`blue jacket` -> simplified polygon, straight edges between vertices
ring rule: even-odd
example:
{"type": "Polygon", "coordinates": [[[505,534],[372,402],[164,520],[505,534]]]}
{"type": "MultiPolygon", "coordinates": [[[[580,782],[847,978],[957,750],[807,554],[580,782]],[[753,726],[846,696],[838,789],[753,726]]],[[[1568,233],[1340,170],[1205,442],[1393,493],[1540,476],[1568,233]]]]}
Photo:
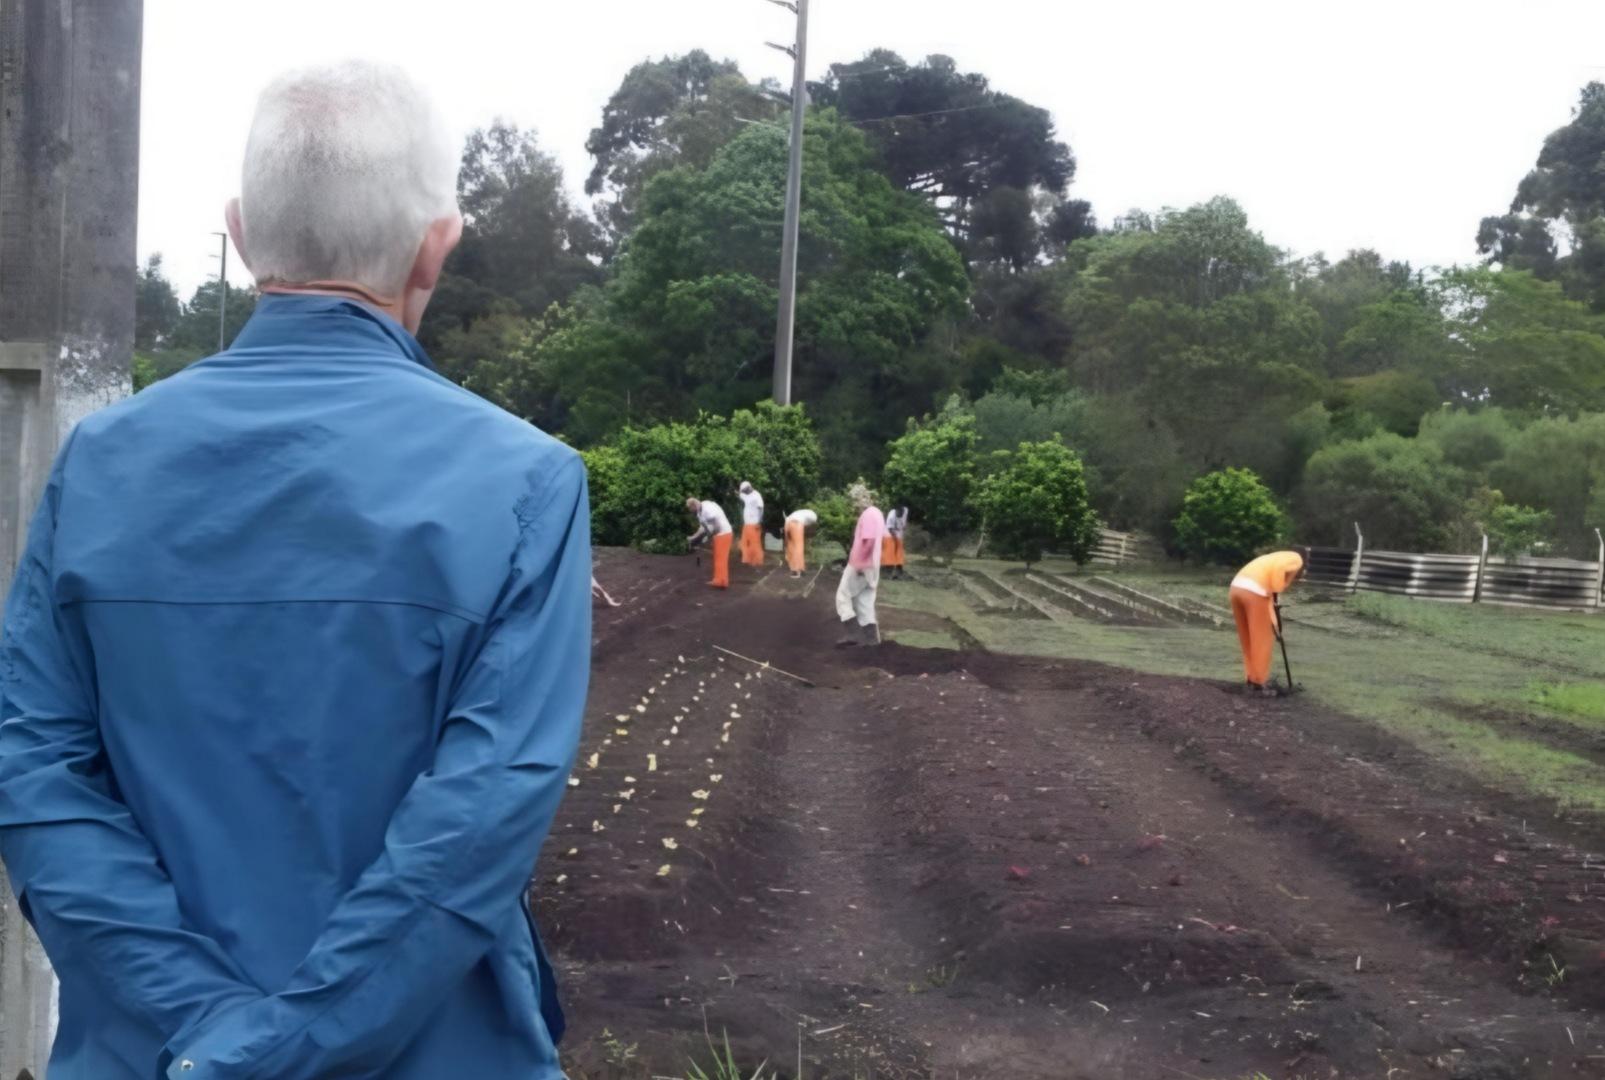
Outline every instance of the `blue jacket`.
{"type": "Polygon", "coordinates": [[[232,348],[83,421],[59,454],[8,599],[0,648],[0,858],[61,979],[60,1018],[50,1080],[555,1079],[562,1019],[523,895],[575,755],[590,666],[589,523],[584,469],[577,453],[439,376],[399,324],[356,303],[325,297],[266,297],[232,348]]]}

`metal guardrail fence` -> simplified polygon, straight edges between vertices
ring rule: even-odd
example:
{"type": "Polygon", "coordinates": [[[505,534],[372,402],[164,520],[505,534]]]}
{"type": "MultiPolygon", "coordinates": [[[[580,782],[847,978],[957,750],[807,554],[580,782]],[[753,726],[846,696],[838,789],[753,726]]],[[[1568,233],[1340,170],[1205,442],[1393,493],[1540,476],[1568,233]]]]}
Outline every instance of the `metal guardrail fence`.
{"type": "Polygon", "coordinates": [[[1126,533],[1100,528],[1098,539],[1094,546],[1089,562],[1095,565],[1108,566],[1118,566],[1136,562],[1156,562],[1163,558],[1163,549],[1150,537],[1136,532],[1126,533]]]}
{"type": "Polygon", "coordinates": [[[1595,561],[1550,558],[1489,556],[1486,536],[1479,555],[1425,554],[1366,550],[1360,528],[1356,524],[1356,548],[1312,547],[1306,576],[1311,582],[1354,590],[1375,591],[1450,602],[1486,602],[1571,610],[1598,611],[1605,609],[1605,538],[1601,539],[1599,558],[1595,561]]]}

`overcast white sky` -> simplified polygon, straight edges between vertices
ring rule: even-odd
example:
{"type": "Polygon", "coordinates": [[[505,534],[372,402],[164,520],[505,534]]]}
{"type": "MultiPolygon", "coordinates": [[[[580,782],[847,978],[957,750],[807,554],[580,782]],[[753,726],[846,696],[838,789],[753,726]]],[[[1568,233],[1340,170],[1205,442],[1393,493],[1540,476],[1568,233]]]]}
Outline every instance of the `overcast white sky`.
{"type": "MultiPolygon", "coordinates": [[[[1051,110],[1080,163],[1072,193],[1091,201],[1101,221],[1134,207],[1182,206],[1222,193],[1238,199],[1268,239],[1299,254],[1367,247],[1423,265],[1473,259],[1477,221],[1507,204],[1547,133],[1566,122],[1583,83],[1605,77],[1605,4],[1598,0],[1057,0],[812,0],[809,76],[882,45],[913,59],[938,51],[991,78],[994,86],[1051,110]]],[[[255,94],[282,68],[350,55],[389,60],[413,70],[433,88],[452,123],[465,132],[498,116],[537,130],[546,149],[558,155],[577,194],[591,163],[582,146],[608,97],[632,63],[697,47],[737,60],[748,77],[789,78],[788,59],[762,45],[790,34],[788,13],[757,0],[145,0],[139,243],[141,255],[160,250],[184,296],[214,268],[222,204],[237,191],[239,165],[255,94]]],[[[231,251],[230,281],[247,281],[231,251]]]]}

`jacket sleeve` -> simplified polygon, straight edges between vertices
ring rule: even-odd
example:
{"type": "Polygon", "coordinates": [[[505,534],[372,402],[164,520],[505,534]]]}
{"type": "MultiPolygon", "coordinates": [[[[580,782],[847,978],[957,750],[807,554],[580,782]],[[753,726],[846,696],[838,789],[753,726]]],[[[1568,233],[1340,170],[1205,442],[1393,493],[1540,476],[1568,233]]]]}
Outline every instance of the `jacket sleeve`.
{"type": "Polygon", "coordinates": [[[384,851],[337,906],[286,986],[270,996],[227,1011],[170,1039],[168,1074],[174,1080],[304,1080],[337,1075],[379,1075],[508,927],[510,919],[522,919],[521,898],[563,793],[577,747],[589,676],[591,567],[588,505],[583,467],[575,454],[517,509],[524,526],[511,574],[465,673],[459,678],[432,765],[403,797],[387,829],[384,851]]]}
{"type": "Polygon", "coordinates": [[[57,521],[67,449],[63,449],[48,483],[11,588],[0,636],[0,857],[22,910],[57,966],[94,975],[100,992],[162,1033],[203,1021],[214,1013],[261,996],[215,941],[187,925],[173,885],[155,849],[119,795],[100,740],[92,651],[74,612],[55,603],[53,564],[57,521]]]}

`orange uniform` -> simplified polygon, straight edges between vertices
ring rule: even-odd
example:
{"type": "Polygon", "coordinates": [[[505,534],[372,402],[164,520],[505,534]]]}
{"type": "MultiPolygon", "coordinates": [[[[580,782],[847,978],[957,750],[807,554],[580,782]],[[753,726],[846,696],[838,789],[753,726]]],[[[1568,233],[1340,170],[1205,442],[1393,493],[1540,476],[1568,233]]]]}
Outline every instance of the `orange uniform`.
{"type": "Polygon", "coordinates": [[[786,564],[794,576],[799,575],[805,570],[806,540],[807,529],[817,524],[817,515],[813,510],[804,509],[795,511],[786,518],[784,525],[784,552],[786,564]]]}
{"type": "Polygon", "coordinates": [[[729,588],[729,560],[733,537],[729,521],[722,509],[715,503],[705,500],[700,502],[697,517],[701,530],[711,537],[712,573],[710,585],[720,588],[729,588]]]}
{"type": "Polygon", "coordinates": [[[905,563],[905,552],[904,535],[907,527],[908,513],[906,508],[896,508],[886,515],[885,520],[886,531],[882,541],[882,568],[892,571],[892,576],[898,576],[905,563]]]}
{"type": "Polygon", "coordinates": [[[710,584],[718,588],[728,588],[730,583],[729,568],[733,534],[727,531],[713,536],[711,542],[713,568],[710,584]]]}
{"type": "Polygon", "coordinates": [[[1243,654],[1245,674],[1249,683],[1263,688],[1269,681],[1276,635],[1279,631],[1275,609],[1274,598],[1289,587],[1305,567],[1303,558],[1297,552],[1283,551],[1269,554],[1253,560],[1238,573],[1231,586],[1230,600],[1243,654]]]}
{"type": "Polygon", "coordinates": [[[743,503],[743,527],[741,535],[740,556],[743,564],[751,566],[762,566],[764,562],[762,527],[764,505],[763,496],[748,484],[744,484],[739,496],[743,503]]]}

